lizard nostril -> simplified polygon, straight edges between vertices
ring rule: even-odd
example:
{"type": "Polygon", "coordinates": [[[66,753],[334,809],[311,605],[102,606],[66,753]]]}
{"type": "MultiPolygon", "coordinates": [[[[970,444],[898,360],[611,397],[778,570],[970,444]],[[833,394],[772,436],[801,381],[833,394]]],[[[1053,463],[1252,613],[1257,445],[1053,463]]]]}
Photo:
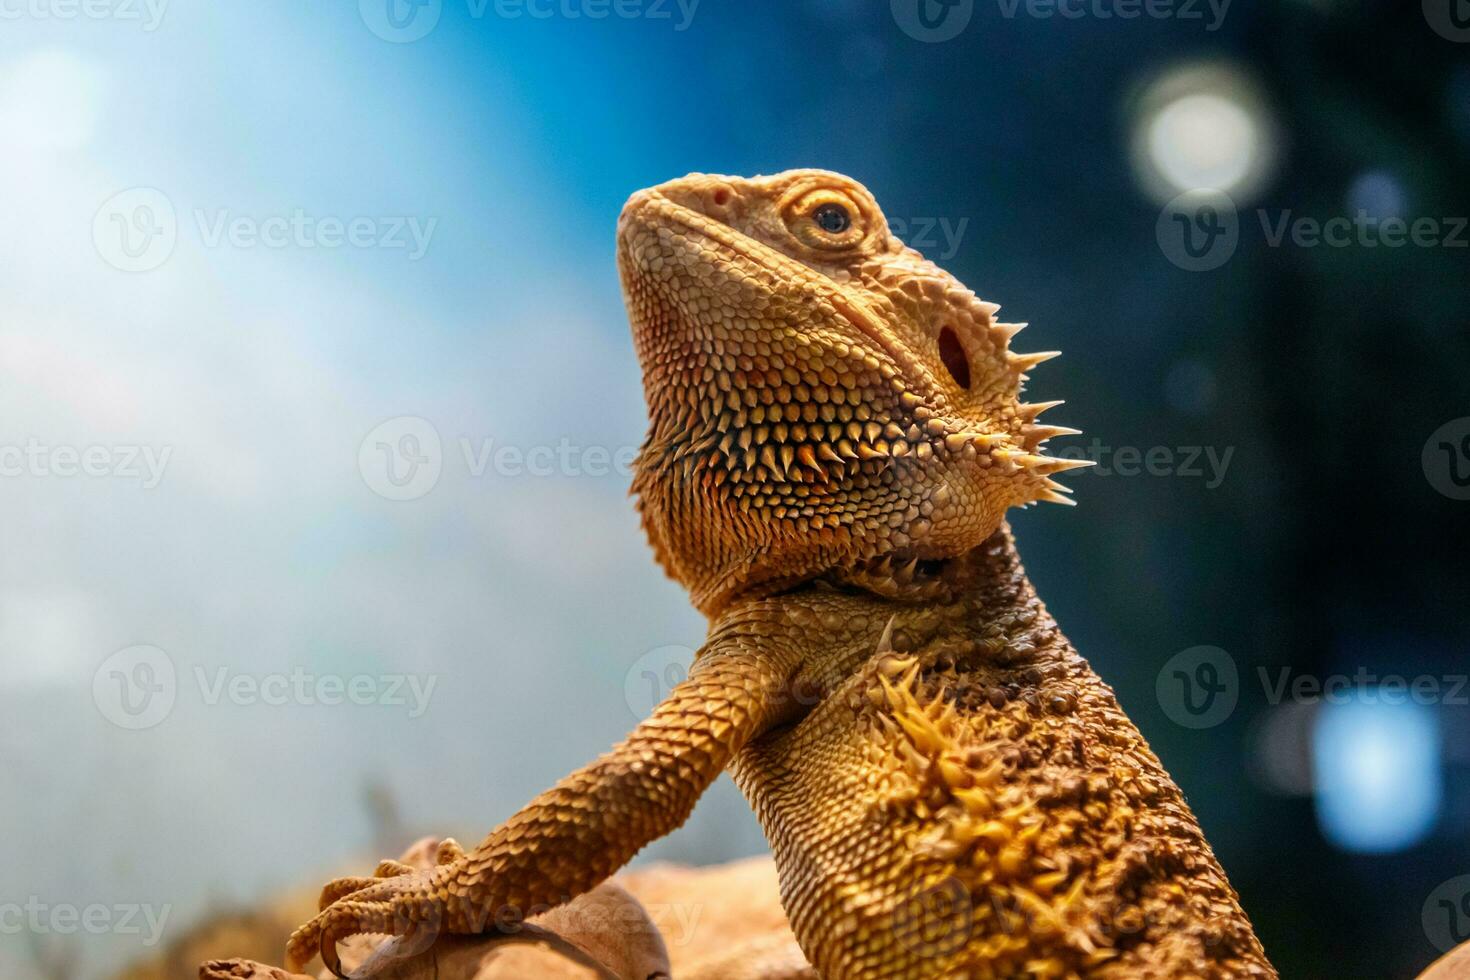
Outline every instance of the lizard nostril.
{"type": "Polygon", "coordinates": [[[730,196],[730,192],[728,188],[721,187],[714,191],[712,198],[713,202],[716,206],[723,207],[729,202],[730,196]]]}
{"type": "Polygon", "coordinates": [[[953,328],[945,326],[939,334],[938,343],[940,359],[954,380],[961,388],[969,389],[971,382],[970,368],[966,352],[953,328]]]}

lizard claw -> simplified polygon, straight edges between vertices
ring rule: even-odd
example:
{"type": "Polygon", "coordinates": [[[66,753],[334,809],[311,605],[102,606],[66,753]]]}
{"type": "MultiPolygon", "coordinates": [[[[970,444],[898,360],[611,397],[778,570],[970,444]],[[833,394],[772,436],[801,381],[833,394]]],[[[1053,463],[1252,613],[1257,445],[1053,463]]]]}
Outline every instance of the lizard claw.
{"type": "Polygon", "coordinates": [[[428,946],[446,923],[449,911],[444,886],[460,868],[455,864],[442,864],[422,870],[385,861],[378,870],[388,872],[388,876],[367,878],[351,877],[332,881],[323,888],[319,914],[292,934],[286,947],[286,969],[298,972],[318,954],[332,974],[345,978],[336,944],[359,933],[403,937],[404,953],[428,946]]]}
{"type": "Polygon", "coordinates": [[[329,934],[323,931],[319,940],[319,953],[326,968],[339,980],[347,980],[347,976],[342,969],[336,940],[329,938],[329,934]]]}
{"type": "Polygon", "coordinates": [[[442,839],[437,849],[435,861],[435,865],[443,865],[452,863],[464,857],[466,853],[461,845],[452,837],[442,839]]]}

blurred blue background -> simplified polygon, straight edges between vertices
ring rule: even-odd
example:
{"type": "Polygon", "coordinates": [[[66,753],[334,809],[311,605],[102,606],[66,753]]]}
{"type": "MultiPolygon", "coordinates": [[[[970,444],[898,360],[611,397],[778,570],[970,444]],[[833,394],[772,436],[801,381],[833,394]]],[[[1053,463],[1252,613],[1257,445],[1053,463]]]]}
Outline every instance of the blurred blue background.
{"type": "MultiPolygon", "coordinates": [[[[1470,929],[1467,701],[1470,515],[1469,253],[1470,49],[1461,0],[1265,0],[1165,5],[1126,19],[1127,0],[1066,6],[924,0],[928,28],[913,1],[448,0],[225,4],[186,0],[0,0],[0,510],[0,973],[49,978],[105,977],[222,907],[244,906],[435,832],[476,840],[535,793],[621,738],[701,640],[704,623],[650,561],[617,464],[643,436],[643,403],[612,260],[614,219],[629,192],[695,170],[748,174],[821,165],[867,183],[905,239],[1031,327],[1022,349],[1065,349],[1032,383],[1102,465],[1071,480],[1082,506],[1017,515],[1021,554],[1064,629],[1110,683],[1188,795],[1283,976],[1409,977],[1470,929]],[[1419,242],[1316,244],[1299,223],[1359,215],[1355,229],[1430,218],[1419,242]],[[24,911],[93,905],[114,910],[96,931],[24,911]],[[162,921],[130,932],[115,909],[139,904],[162,921]],[[1392,676],[1433,682],[1424,697],[1392,698],[1392,676]],[[1344,676],[1351,682],[1331,703],[1311,691],[1344,676]],[[1228,194],[1187,210],[1198,187],[1228,194]]],[[[702,864],[763,850],[760,829],[725,779],[685,827],[647,853],[702,864]]]]}

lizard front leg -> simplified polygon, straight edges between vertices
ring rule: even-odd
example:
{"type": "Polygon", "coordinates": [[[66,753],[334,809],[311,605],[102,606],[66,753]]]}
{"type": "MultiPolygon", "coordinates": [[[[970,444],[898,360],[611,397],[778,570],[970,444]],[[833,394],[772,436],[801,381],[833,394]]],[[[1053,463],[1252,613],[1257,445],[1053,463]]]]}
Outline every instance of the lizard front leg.
{"type": "Polygon", "coordinates": [[[757,650],[736,635],[712,639],[698,655],[691,673],[627,738],[594,763],[570,775],[515,814],[468,853],[453,846],[441,852],[438,866],[419,871],[389,861],[380,866],[376,877],[340,879],[323,888],[320,913],[291,936],[287,949],[287,968],[298,971],[317,954],[339,975],[336,942],[358,933],[409,935],[429,939],[440,932],[465,934],[516,923],[534,908],[556,906],[601,883],[648,843],[682,825],[697,800],[737,750],[795,709],[787,684],[798,663],[794,656],[757,650]]]}

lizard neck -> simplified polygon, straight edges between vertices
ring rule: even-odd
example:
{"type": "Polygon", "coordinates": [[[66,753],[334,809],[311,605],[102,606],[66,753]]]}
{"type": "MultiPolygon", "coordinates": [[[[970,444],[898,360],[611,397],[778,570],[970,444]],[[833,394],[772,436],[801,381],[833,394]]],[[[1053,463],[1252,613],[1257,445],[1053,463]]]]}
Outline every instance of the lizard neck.
{"type": "Polygon", "coordinates": [[[782,594],[737,603],[711,621],[711,638],[732,632],[771,638],[800,650],[813,675],[821,675],[820,688],[827,690],[880,653],[880,637],[892,623],[891,648],[898,653],[925,651],[928,659],[989,671],[1044,669],[1069,655],[1070,648],[1027,578],[1008,525],[1004,525],[980,546],[943,564],[917,592],[894,595],[865,589],[851,580],[819,579],[782,594]]]}

